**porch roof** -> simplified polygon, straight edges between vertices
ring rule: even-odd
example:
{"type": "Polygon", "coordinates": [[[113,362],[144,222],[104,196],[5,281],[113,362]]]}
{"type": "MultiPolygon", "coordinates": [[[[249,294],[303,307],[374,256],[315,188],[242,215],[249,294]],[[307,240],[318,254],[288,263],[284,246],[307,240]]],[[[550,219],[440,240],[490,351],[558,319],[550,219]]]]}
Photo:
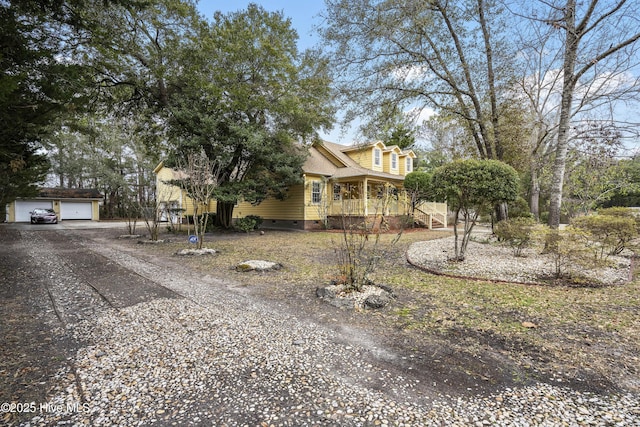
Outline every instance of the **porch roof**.
{"type": "Polygon", "coordinates": [[[404,181],[404,177],[400,175],[395,175],[387,173],[375,171],[360,167],[348,167],[344,168],[338,168],[335,174],[332,175],[331,178],[339,179],[358,178],[375,178],[380,179],[386,181],[393,181],[398,183],[402,183],[404,181]]]}

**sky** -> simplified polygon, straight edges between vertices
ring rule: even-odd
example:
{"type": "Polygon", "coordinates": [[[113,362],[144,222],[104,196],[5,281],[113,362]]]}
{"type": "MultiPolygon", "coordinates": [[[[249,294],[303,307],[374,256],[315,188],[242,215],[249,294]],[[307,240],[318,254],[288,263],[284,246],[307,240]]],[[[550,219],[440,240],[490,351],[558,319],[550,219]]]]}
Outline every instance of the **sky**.
{"type": "Polygon", "coordinates": [[[322,18],[318,15],[325,9],[324,0],[255,0],[251,1],[239,0],[198,0],[197,9],[209,20],[217,10],[224,13],[235,12],[241,10],[245,10],[250,3],[254,3],[259,5],[269,12],[283,12],[285,18],[290,18],[292,22],[292,27],[298,32],[299,38],[298,48],[301,50],[311,47],[317,42],[318,38],[312,35],[314,25],[319,25],[322,18]]]}
{"type": "MultiPolygon", "coordinates": [[[[245,10],[250,3],[258,4],[269,12],[281,12],[292,21],[292,26],[298,33],[299,38],[298,45],[299,50],[310,48],[317,44],[319,40],[318,36],[314,34],[314,27],[322,24],[322,18],[318,15],[325,10],[324,0],[256,0],[252,1],[238,0],[199,0],[197,8],[205,18],[210,19],[216,11],[227,13],[245,10]]],[[[344,134],[337,124],[332,131],[327,133],[321,132],[320,137],[331,142],[349,145],[354,142],[355,130],[349,129],[344,134]]]]}

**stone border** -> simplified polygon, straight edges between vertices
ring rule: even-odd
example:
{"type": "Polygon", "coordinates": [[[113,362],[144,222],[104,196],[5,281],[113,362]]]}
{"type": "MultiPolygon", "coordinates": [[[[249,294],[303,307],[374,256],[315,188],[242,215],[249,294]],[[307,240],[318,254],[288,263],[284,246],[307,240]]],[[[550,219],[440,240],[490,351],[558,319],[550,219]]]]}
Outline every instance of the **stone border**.
{"type": "Polygon", "coordinates": [[[522,285],[545,286],[550,286],[550,283],[536,282],[515,281],[503,280],[505,279],[486,278],[452,274],[420,265],[409,256],[409,252],[408,249],[405,253],[405,258],[411,266],[427,273],[439,276],[450,278],[466,280],[490,282],[493,283],[518,284],[522,285]]]}
{"type": "Polygon", "coordinates": [[[380,309],[390,304],[390,302],[398,297],[389,285],[371,283],[363,286],[363,292],[349,292],[344,296],[340,296],[345,286],[333,283],[325,287],[316,287],[316,294],[317,297],[333,306],[340,308],[355,309],[380,309]]]}

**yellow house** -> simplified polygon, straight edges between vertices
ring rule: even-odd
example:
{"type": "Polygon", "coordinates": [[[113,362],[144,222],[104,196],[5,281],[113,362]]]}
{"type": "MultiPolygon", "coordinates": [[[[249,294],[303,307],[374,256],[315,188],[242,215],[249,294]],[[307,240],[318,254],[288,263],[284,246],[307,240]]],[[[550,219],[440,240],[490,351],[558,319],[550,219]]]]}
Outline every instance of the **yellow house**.
{"type": "MultiPolygon", "coordinates": [[[[425,203],[413,210],[403,187],[404,177],[413,170],[413,160],[416,156],[412,150],[403,151],[395,145],[388,147],[382,142],[352,146],[346,146],[324,141],[309,146],[309,155],[303,166],[303,184],[291,186],[285,200],[268,198],[257,205],[242,201],[238,202],[233,211],[234,220],[254,214],[263,218],[263,227],[310,230],[327,227],[340,228],[345,216],[362,220],[383,216],[388,226],[397,227],[411,215],[415,221],[422,222],[431,228],[435,223],[446,227],[447,208],[445,203],[425,203]]],[[[161,163],[154,171],[157,177],[157,198],[162,207],[183,209],[185,215],[193,214],[193,203],[181,189],[166,182],[180,178],[181,173],[167,168],[161,163]]],[[[211,203],[208,211],[216,212],[215,202],[211,203]]]]}

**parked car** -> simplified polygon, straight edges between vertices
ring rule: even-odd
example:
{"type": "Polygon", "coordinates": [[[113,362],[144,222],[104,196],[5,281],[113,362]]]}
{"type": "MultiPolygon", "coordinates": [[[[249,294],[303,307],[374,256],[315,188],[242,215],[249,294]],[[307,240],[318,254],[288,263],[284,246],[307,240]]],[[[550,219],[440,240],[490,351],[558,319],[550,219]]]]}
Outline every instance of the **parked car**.
{"type": "Polygon", "coordinates": [[[42,223],[50,223],[55,224],[59,221],[57,215],[54,210],[50,209],[37,208],[30,212],[31,218],[31,224],[42,223]]]}

